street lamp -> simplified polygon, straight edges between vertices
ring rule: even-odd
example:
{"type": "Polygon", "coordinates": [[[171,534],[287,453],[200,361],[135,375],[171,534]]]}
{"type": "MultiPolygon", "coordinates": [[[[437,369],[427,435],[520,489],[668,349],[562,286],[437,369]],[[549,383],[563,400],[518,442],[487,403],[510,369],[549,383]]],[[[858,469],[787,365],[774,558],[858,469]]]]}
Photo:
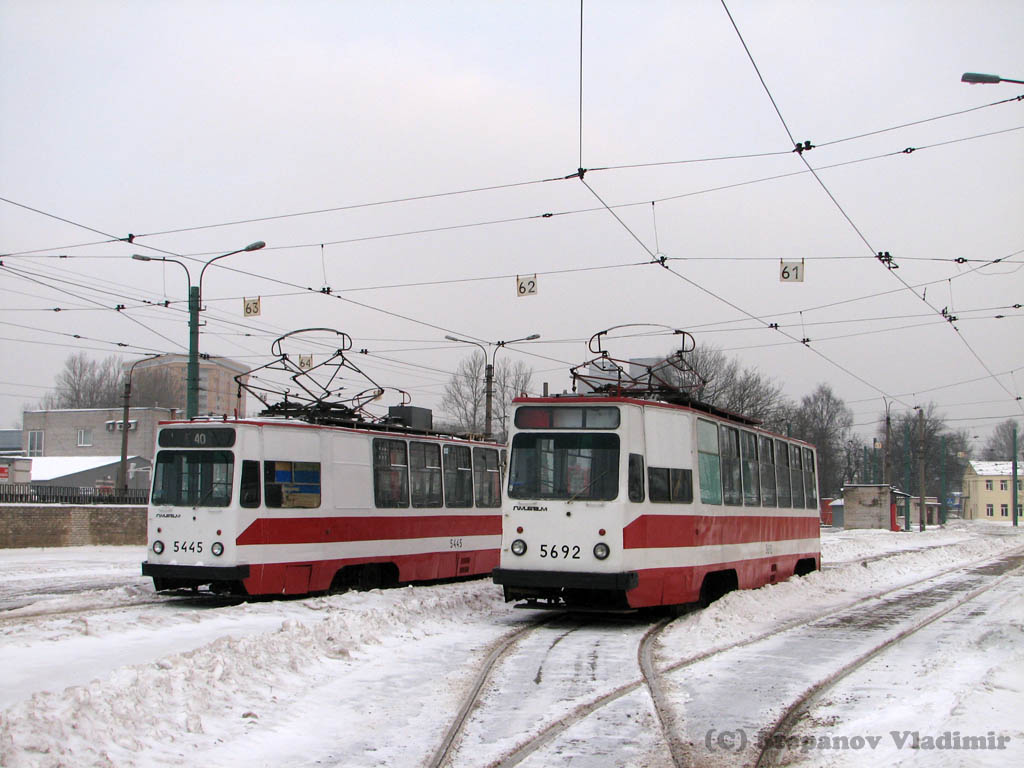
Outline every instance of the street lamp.
{"type": "Polygon", "coordinates": [[[967,72],[962,75],[961,81],[965,83],[974,84],[996,84],[1002,82],[1024,84],[1024,80],[1020,80],[1003,78],[997,75],[967,72]]]}
{"type": "Polygon", "coordinates": [[[119,469],[118,485],[123,495],[127,497],[127,450],[129,426],[131,383],[134,368],[141,363],[162,356],[157,354],[136,361],[130,367],[124,383],[124,399],[122,424],[121,457],[119,469]]]}
{"type": "Polygon", "coordinates": [[[265,242],[257,241],[242,248],[215,257],[207,261],[200,272],[198,284],[193,285],[190,272],[186,264],[180,261],[163,257],[156,258],[140,254],[132,254],[132,259],[143,261],[152,261],[176,263],[186,270],[189,284],[189,357],[187,371],[187,387],[186,418],[191,419],[198,415],[198,381],[199,327],[198,316],[201,304],[201,289],[203,276],[207,267],[215,261],[239,253],[259,250],[265,247],[265,242]]]}
{"type": "Polygon", "coordinates": [[[498,341],[493,344],[494,348],[489,362],[487,362],[487,351],[482,343],[461,338],[446,334],[445,339],[456,342],[477,345],[483,352],[485,364],[485,380],[486,384],[485,397],[485,422],[484,437],[490,440],[492,436],[492,415],[493,393],[494,361],[497,351],[508,344],[539,339],[540,335],[535,333],[525,337],[506,341],[498,341]]]}

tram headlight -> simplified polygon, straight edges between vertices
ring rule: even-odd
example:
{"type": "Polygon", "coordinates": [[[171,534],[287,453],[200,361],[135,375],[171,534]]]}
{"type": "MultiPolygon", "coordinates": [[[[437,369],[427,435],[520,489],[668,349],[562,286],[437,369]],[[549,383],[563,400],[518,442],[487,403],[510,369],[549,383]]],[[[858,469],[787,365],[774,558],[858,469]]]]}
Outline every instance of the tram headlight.
{"type": "Polygon", "coordinates": [[[527,545],[525,541],[521,539],[515,539],[512,543],[510,548],[513,554],[520,556],[524,555],[527,550],[527,545]]]}
{"type": "Polygon", "coordinates": [[[153,552],[158,555],[162,554],[164,550],[164,544],[161,540],[157,540],[153,542],[152,547],[153,552]]]}
{"type": "Polygon", "coordinates": [[[593,551],[594,556],[599,560],[603,560],[609,557],[610,553],[610,548],[605,542],[600,542],[594,546],[593,551]]]}
{"type": "Polygon", "coordinates": [[[218,557],[222,555],[224,551],[224,545],[220,542],[214,542],[211,547],[211,551],[213,555],[218,557]]]}

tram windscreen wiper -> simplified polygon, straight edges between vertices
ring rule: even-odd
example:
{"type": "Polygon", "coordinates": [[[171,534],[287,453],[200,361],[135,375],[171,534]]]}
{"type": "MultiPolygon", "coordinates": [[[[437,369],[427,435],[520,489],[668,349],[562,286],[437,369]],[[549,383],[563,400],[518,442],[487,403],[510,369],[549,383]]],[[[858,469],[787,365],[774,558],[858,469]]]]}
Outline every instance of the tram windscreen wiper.
{"type": "Polygon", "coordinates": [[[600,480],[607,476],[614,467],[610,467],[595,476],[589,481],[585,485],[582,489],[575,493],[567,499],[567,502],[572,502],[581,497],[585,493],[586,493],[600,480]]]}

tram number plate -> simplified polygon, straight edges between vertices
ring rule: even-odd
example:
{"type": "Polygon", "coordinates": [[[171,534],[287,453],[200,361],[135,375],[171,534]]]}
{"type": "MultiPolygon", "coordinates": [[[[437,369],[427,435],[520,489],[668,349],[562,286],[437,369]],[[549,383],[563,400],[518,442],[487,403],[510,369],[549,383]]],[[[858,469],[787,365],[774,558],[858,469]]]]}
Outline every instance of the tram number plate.
{"type": "Polygon", "coordinates": [[[174,541],[172,545],[172,551],[176,553],[181,552],[189,552],[199,554],[203,552],[203,542],[199,541],[174,541]]]}
{"type": "Polygon", "coordinates": [[[540,544],[540,554],[541,558],[561,559],[572,559],[576,560],[580,559],[580,554],[581,548],[577,545],[554,545],[540,544]]]}

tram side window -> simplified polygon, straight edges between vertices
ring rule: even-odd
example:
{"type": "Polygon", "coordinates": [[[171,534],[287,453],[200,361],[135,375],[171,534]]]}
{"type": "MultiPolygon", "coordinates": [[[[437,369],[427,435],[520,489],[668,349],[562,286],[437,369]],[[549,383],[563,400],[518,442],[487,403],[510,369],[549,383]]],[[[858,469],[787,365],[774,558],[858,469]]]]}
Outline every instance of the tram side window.
{"type": "Polygon", "coordinates": [[[498,458],[498,452],[494,449],[474,447],[473,454],[475,498],[477,507],[488,508],[501,507],[501,476],[498,458]]]}
{"type": "Polygon", "coordinates": [[[242,465],[240,488],[240,505],[245,508],[258,508],[261,502],[260,485],[260,476],[259,461],[243,460],[242,465]]]}
{"type": "Polygon", "coordinates": [[[701,502],[711,504],[722,504],[722,475],[719,448],[718,426],[714,423],[698,419],[697,425],[698,441],[698,465],[701,502]]]}
{"type": "Polygon", "coordinates": [[[741,471],[739,437],[739,431],[735,428],[722,426],[719,430],[722,478],[724,503],[728,505],[742,505],[741,471]]]}
{"type": "Polygon", "coordinates": [[[434,508],[443,506],[440,450],[440,446],[434,443],[410,442],[409,447],[410,473],[412,506],[419,508],[434,508]]]}
{"type": "Polygon", "coordinates": [[[804,464],[803,469],[807,508],[817,508],[818,504],[817,495],[817,488],[814,452],[809,448],[803,448],[804,464]]]}
{"type": "Polygon", "coordinates": [[[773,507],[777,504],[776,489],[776,480],[774,443],[771,438],[759,435],[759,458],[762,498],[763,506],[773,507]]]}
{"type": "Polygon", "coordinates": [[[802,461],[801,446],[790,445],[791,457],[791,471],[792,487],[793,507],[802,508],[805,504],[804,485],[802,461]]]}
{"type": "Polygon", "coordinates": [[[409,487],[407,449],[405,441],[389,439],[373,439],[374,495],[376,506],[382,508],[400,508],[409,506],[409,487]]]}
{"type": "Polygon", "coordinates": [[[468,508],[473,506],[473,479],[470,450],[469,446],[461,446],[445,445],[443,451],[444,480],[445,488],[445,503],[447,507],[462,508],[468,508]]]}
{"type": "Polygon", "coordinates": [[[631,502],[643,502],[645,498],[644,479],[644,460],[642,455],[630,453],[628,460],[628,497],[631,502]]]}
{"type": "Polygon", "coordinates": [[[692,503],[693,499],[692,478],[692,470],[688,469],[666,468],[658,468],[650,467],[648,473],[650,492],[650,501],[657,503],[692,503]]]}
{"type": "Polygon", "coordinates": [[[792,507],[791,479],[789,468],[789,445],[781,440],[775,440],[776,451],[777,507],[792,507]]]}
{"type": "Polygon", "coordinates": [[[268,508],[316,508],[320,506],[321,494],[321,475],[319,462],[268,461],[264,461],[264,487],[265,503],[268,508]]]}
{"type": "Polygon", "coordinates": [[[744,506],[755,506],[761,504],[757,446],[757,437],[753,432],[742,431],[740,435],[741,461],[744,501],[744,506]]]}

